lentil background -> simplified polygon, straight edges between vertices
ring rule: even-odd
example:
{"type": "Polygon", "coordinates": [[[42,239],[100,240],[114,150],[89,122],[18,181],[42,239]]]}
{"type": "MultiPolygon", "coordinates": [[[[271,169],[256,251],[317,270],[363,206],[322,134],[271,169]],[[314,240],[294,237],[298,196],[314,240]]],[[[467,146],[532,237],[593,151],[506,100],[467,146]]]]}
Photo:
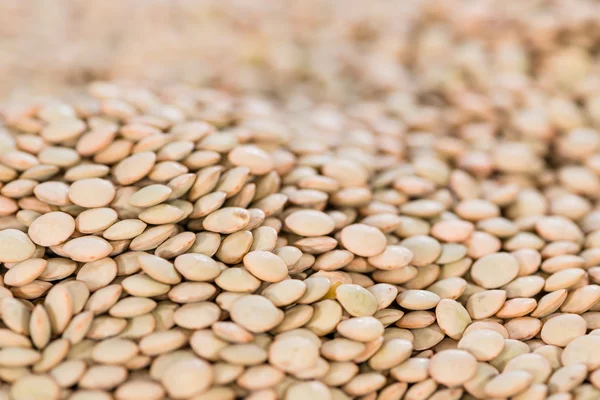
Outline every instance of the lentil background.
{"type": "Polygon", "coordinates": [[[189,1],[84,1],[0,2],[1,93],[0,118],[0,400],[142,400],[162,399],[223,400],[241,398],[253,400],[456,400],[461,399],[600,400],[600,80],[597,55],[599,3],[591,1],[358,1],[310,0],[301,2],[189,1]]]}

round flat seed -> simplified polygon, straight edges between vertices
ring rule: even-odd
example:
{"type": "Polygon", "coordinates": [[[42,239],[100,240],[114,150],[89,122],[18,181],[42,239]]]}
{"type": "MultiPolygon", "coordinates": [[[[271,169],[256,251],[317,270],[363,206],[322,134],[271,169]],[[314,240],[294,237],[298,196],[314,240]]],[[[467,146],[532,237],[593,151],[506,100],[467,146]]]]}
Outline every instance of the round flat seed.
{"type": "Polygon", "coordinates": [[[585,270],[578,268],[566,268],[568,269],[561,270],[553,274],[547,278],[545,283],[544,290],[549,292],[561,289],[567,289],[579,282],[581,278],[585,275],[585,270]]]}
{"type": "Polygon", "coordinates": [[[73,182],[69,189],[69,198],[73,203],[82,207],[91,208],[102,207],[108,205],[115,198],[115,188],[111,182],[100,178],[91,178],[87,179],[83,179],[73,182]]]}
{"type": "Polygon", "coordinates": [[[512,397],[516,400],[525,400],[529,399],[534,400],[541,400],[547,398],[548,391],[548,387],[544,384],[534,383],[527,389],[517,395],[517,396],[512,397]]]}
{"type": "Polygon", "coordinates": [[[595,285],[586,285],[571,291],[560,308],[562,312],[578,313],[582,313],[593,307],[600,298],[600,286],[593,284],[595,285]]]}
{"type": "Polygon", "coordinates": [[[473,224],[467,221],[457,220],[449,220],[447,221],[441,221],[433,225],[431,231],[431,235],[437,239],[446,242],[462,242],[468,239],[474,229],[473,224]]]}
{"type": "Polygon", "coordinates": [[[84,361],[80,360],[68,360],[61,363],[55,367],[50,371],[50,375],[58,385],[62,388],[66,388],[74,385],[81,377],[85,373],[86,365],[84,361]]]}
{"type": "Polygon", "coordinates": [[[364,288],[358,285],[350,284],[343,284],[338,286],[335,292],[337,299],[347,312],[351,315],[356,317],[367,316],[372,316],[377,311],[378,303],[374,296],[364,288]]]}
{"type": "Polygon", "coordinates": [[[300,210],[292,213],[286,217],[285,222],[286,226],[293,232],[301,236],[313,237],[326,235],[330,233],[334,230],[335,224],[332,218],[323,212],[315,210],[300,210]]]}
{"type": "Polygon", "coordinates": [[[261,295],[268,299],[277,307],[287,306],[298,301],[306,292],[307,286],[305,282],[297,279],[289,279],[269,285],[262,291],[261,295]]]}
{"type": "Polygon", "coordinates": [[[104,391],[96,390],[78,390],[73,392],[69,400],[111,400],[110,394],[104,391]]]}
{"type": "Polygon", "coordinates": [[[228,159],[233,165],[248,167],[253,175],[262,175],[271,171],[274,167],[273,162],[268,153],[256,146],[252,145],[242,145],[236,147],[229,152],[228,159]]]}
{"type": "Polygon", "coordinates": [[[98,317],[92,321],[91,325],[88,331],[86,336],[91,339],[102,339],[116,336],[122,332],[127,326],[127,321],[124,319],[109,317],[98,317]]]}
{"type": "Polygon", "coordinates": [[[431,312],[427,311],[414,311],[404,314],[402,317],[395,325],[401,328],[412,329],[417,329],[426,327],[430,325],[435,322],[435,314],[431,312]]]}
{"type": "Polygon", "coordinates": [[[90,295],[89,289],[87,287],[84,283],[74,280],[63,283],[67,289],[72,300],[72,309],[74,314],[78,313],[82,311],[90,295]]]}
{"type": "Polygon", "coordinates": [[[565,301],[567,297],[567,292],[564,288],[556,291],[549,293],[545,295],[540,299],[536,308],[530,315],[537,318],[546,316],[552,313],[558,309],[565,301]]]}
{"type": "Polygon", "coordinates": [[[396,298],[398,293],[398,289],[394,286],[386,283],[382,283],[380,284],[376,284],[369,287],[366,289],[376,298],[378,305],[378,310],[382,310],[387,308],[396,298]]]}
{"type": "Polygon", "coordinates": [[[73,315],[73,297],[66,286],[67,285],[55,285],[48,293],[44,302],[44,306],[48,314],[52,326],[52,330],[57,333],[62,333],[70,321],[73,315]]]}
{"type": "Polygon", "coordinates": [[[11,291],[15,297],[20,298],[32,300],[41,297],[45,293],[52,287],[52,283],[36,280],[20,287],[15,287],[11,288],[11,291]]]}
{"type": "Polygon", "coordinates": [[[204,229],[212,232],[228,234],[242,229],[250,222],[250,214],[247,210],[237,207],[225,207],[210,214],[204,219],[203,224],[204,229]]]}
{"type": "Polygon", "coordinates": [[[113,251],[113,247],[105,240],[96,236],[85,236],[73,239],[72,239],[65,243],[63,247],[63,250],[68,257],[75,261],[84,262],[92,262],[106,257],[113,251]]]}
{"type": "Polygon", "coordinates": [[[243,261],[244,265],[250,273],[263,281],[270,282],[277,282],[281,281],[287,277],[288,271],[286,263],[279,256],[267,251],[252,251],[244,256],[243,261]]]}
{"type": "Polygon", "coordinates": [[[436,307],[436,317],[438,325],[444,333],[453,339],[458,340],[462,337],[464,331],[472,321],[470,316],[466,309],[457,301],[448,299],[441,299],[436,307]]]}
{"type": "Polygon", "coordinates": [[[284,313],[273,305],[269,300],[261,296],[253,295],[248,295],[240,298],[234,302],[231,308],[230,313],[232,320],[248,330],[255,333],[265,332],[277,326],[284,319],[284,313]]]}
{"type": "Polygon", "coordinates": [[[401,382],[412,383],[421,382],[429,377],[428,367],[430,360],[427,358],[410,358],[390,370],[390,375],[395,379],[401,382]]]}
{"type": "Polygon", "coordinates": [[[528,317],[518,317],[510,320],[505,323],[505,327],[509,334],[509,338],[520,340],[527,340],[531,339],[537,335],[540,331],[542,327],[542,322],[536,318],[528,317]]]}
{"type": "Polygon", "coordinates": [[[127,219],[125,220],[119,221],[113,224],[104,231],[102,235],[105,239],[110,240],[121,240],[132,239],[139,235],[144,231],[147,226],[147,224],[143,222],[138,219],[127,219]]]}
{"type": "Polygon", "coordinates": [[[477,367],[477,371],[474,377],[468,381],[464,383],[464,387],[473,397],[478,398],[485,398],[486,396],[484,389],[486,384],[494,377],[498,375],[498,371],[493,367],[487,363],[479,362],[477,367]]]}
{"type": "Polygon", "coordinates": [[[25,375],[14,382],[10,389],[10,397],[15,400],[39,400],[46,399],[51,400],[58,399],[60,395],[60,389],[56,382],[46,375],[31,375],[25,375]]]}
{"type": "Polygon", "coordinates": [[[383,344],[371,357],[368,362],[369,366],[375,370],[387,370],[399,365],[410,357],[413,347],[411,341],[404,339],[396,338],[385,341],[383,344]]]}
{"type": "Polygon", "coordinates": [[[78,119],[72,118],[66,118],[51,122],[42,129],[40,133],[41,137],[47,142],[56,143],[67,141],[76,138],[83,133],[86,127],[84,122],[78,119]]]}
{"type": "Polygon", "coordinates": [[[413,258],[413,255],[411,251],[404,247],[391,245],[393,246],[386,246],[385,250],[381,254],[374,256],[368,258],[369,264],[379,269],[388,270],[401,268],[410,264],[413,258]]]}
{"type": "Polygon", "coordinates": [[[188,280],[193,281],[212,281],[220,275],[221,270],[216,262],[209,256],[202,254],[197,254],[189,253],[187,254],[183,254],[177,257],[174,262],[175,269],[184,277],[188,280]]]}
{"type": "Polygon", "coordinates": [[[138,346],[132,341],[119,338],[112,338],[107,340],[99,342],[95,345],[92,351],[92,358],[95,362],[103,364],[123,364],[138,354],[138,346]]]}
{"type": "Polygon", "coordinates": [[[145,297],[150,297],[157,296],[168,293],[171,287],[167,284],[157,281],[146,275],[140,274],[136,274],[124,279],[122,282],[123,289],[132,296],[145,297]]]}
{"type": "Polygon", "coordinates": [[[425,350],[431,348],[435,346],[443,340],[445,336],[444,332],[441,330],[437,324],[433,324],[425,328],[410,330],[414,336],[413,345],[414,350],[418,351],[425,350]]]}
{"type": "Polygon", "coordinates": [[[402,205],[401,208],[402,213],[410,216],[417,217],[427,218],[428,217],[433,217],[440,214],[444,209],[444,205],[438,201],[426,199],[420,199],[418,200],[414,200],[402,205]]]}
{"type": "Polygon", "coordinates": [[[451,387],[461,385],[474,377],[477,371],[477,360],[469,353],[463,350],[445,350],[435,354],[431,359],[428,366],[428,370],[431,377],[438,383],[451,387]]]}
{"type": "Polygon", "coordinates": [[[15,200],[8,198],[9,197],[0,196],[0,215],[3,216],[7,216],[12,214],[18,211],[19,207],[17,204],[15,200]]]}
{"type": "Polygon", "coordinates": [[[506,292],[508,298],[525,297],[533,297],[539,293],[543,289],[545,281],[543,277],[537,276],[529,276],[525,277],[519,277],[514,280],[508,284],[503,288],[506,292]]]}
{"type": "MultiPolygon", "coordinates": [[[[338,269],[347,264],[354,258],[354,255],[348,251],[344,250],[333,251],[329,252],[319,258],[323,267],[318,269],[330,270],[338,269]],[[340,266],[337,268],[333,268],[338,265],[340,266]]],[[[296,246],[281,246],[272,251],[281,258],[289,268],[293,268],[302,258],[303,254],[296,246]]],[[[284,244],[284,241],[280,239],[279,243],[284,244]]],[[[312,265],[316,267],[316,263],[312,265]]]]}
{"type": "Polygon", "coordinates": [[[122,292],[122,288],[121,285],[113,284],[100,289],[91,295],[87,301],[85,305],[85,309],[93,312],[97,314],[103,313],[113,306],[118,300],[122,292]]]}
{"type": "Polygon", "coordinates": [[[219,354],[222,360],[228,363],[245,366],[251,366],[263,363],[267,358],[267,351],[257,344],[249,343],[247,344],[235,344],[221,350],[219,354]]]}
{"type": "Polygon", "coordinates": [[[544,324],[541,331],[541,338],[545,343],[562,347],[567,346],[569,342],[570,342],[578,337],[585,335],[587,328],[587,324],[584,318],[575,314],[561,314],[547,320],[544,324]]]}
{"type": "Polygon", "coordinates": [[[216,253],[216,257],[222,261],[231,264],[236,264],[241,261],[252,245],[253,237],[252,233],[246,230],[244,231],[239,231],[227,236],[220,245],[216,253]]]}
{"type": "Polygon", "coordinates": [[[505,319],[510,318],[514,318],[521,317],[528,314],[533,311],[537,307],[537,303],[535,299],[527,298],[514,298],[506,301],[500,310],[496,313],[496,317],[505,319]]]}
{"type": "Polygon", "coordinates": [[[41,359],[41,355],[36,350],[24,348],[16,347],[7,347],[0,350],[0,365],[4,367],[17,367],[30,366],[36,363],[41,359]]]}
{"type": "Polygon", "coordinates": [[[10,331],[9,329],[4,328],[0,330],[0,337],[4,346],[7,347],[17,347],[30,348],[32,347],[31,342],[26,336],[10,331]]]}
{"type": "Polygon", "coordinates": [[[550,216],[546,217],[543,217],[538,220],[535,226],[536,230],[541,237],[549,241],[566,240],[579,241],[583,236],[578,226],[573,222],[567,218],[559,216],[550,216]]]}
{"type": "Polygon", "coordinates": [[[202,329],[210,327],[215,321],[216,323],[221,315],[221,311],[217,305],[209,302],[200,302],[196,303],[192,303],[186,304],[176,310],[173,316],[175,324],[183,328],[190,329],[202,329]]]}
{"type": "Polygon", "coordinates": [[[209,257],[214,255],[218,249],[221,243],[221,237],[218,233],[208,232],[201,232],[196,234],[196,239],[193,245],[188,251],[188,253],[197,253],[205,255],[209,257]]]}
{"type": "Polygon", "coordinates": [[[6,285],[20,287],[32,282],[42,274],[48,263],[46,260],[39,258],[32,258],[18,263],[9,269],[4,276],[4,282],[6,285]]]}
{"type": "Polygon", "coordinates": [[[319,347],[310,340],[299,336],[290,336],[283,338],[277,338],[269,347],[268,353],[269,363],[274,366],[286,372],[294,373],[311,368],[316,365],[319,354],[319,347]]]}
{"type": "Polygon", "coordinates": [[[159,400],[164,398],[165,390],[160,384],[147,380],[137,379],[139,380],[134,380],[128,381],[120,385],[115,392],[115,398],[118,400],[140,400],[144,399],[153,400],[159,400]]]}
{"type": "Polygon", "coordinates": [[[207,300],[215,294],[216,288],[210,284],[202,282],[183,282],[172,288],[168,294],[169,299],[176,303],[188,303],[207,300]]]}
{"type": "MultiPolygon", "coordinates": [[[[44,348],[50,340],[52,334],[51,330],[52,330],[50,318],[43,305],[38,305],[33,308],[28,324],[29,336],[30,336],[34,345],[38,348],[44,348]]],[[[4,323],[7,323],[4,314],[3,316],[4,323]]],[[[29,317],[28,313],[25,317],[29,317]]],[[[26,319],[24,323],[28,323],[26,319]]]]}
{"type": "Polygon", "coordinates": [[[173,285],[177,284],[181,281],[181,277],[172,263],[160,257],[153,255],[140,255],[138,258],[142,271],[144,272],[153,279],[164,284],[173,285]]]}
{"type": "Polygon", "coordinates": [[[471,277],[475,283],[487,289],[493,289],[498,288],[512,281],[518,274],[519,268],[519,264],[516,258],[507,253],[497,253],[487,255],[475,261],[471,269],[471,277]]]}
{"type": "Polygon", "coordinates": [[[248,178],[249,173],[250,169],[244,166],[233,168],[224,173],[217,185],[216,188],[217,191],[221,191],[227,193],[227,197],[231,197],[238,193],[242,189],[248,178]]]}
{"type": "Polygon", "coordinates": [[[44,182],[37,185],[34,189],[34,193],[36,198],[41,201],[48,204],[52,205],[61,206],[65,206],[71,204],[71,202],[68,197],[69,187],[66,183],[60,182],[50,181],[52,182],[44,182]]]}
{"type": "Polygon", "coordinates": [[[600,354],[597,352],[600,347],[600,336],[594,335],[584,335],[571,340],[562,353],[561,357],[561,361],[564,366],[575,364],[585,364],[589,371],[597,369],[600,365],[600,354]]]}
{"type": "Polygon", "coordinates": [[[337,331],[346,338],[362,342],[368,342],[376,339],[383,334],[384,328],[380,321],[373,317],[367,316],[350,318],[339,323],[337,327],[337,331]]]}
{"type": "Polygon", "coordinates": [[[454,300],[459,298],[463,294],[467,287],[467,283],[464,279],[456,277],[451,277],[439,280],[426,289],[436,294],[441,298],[445,298],[454,300]]]}
{"type": "Polygon", "coordinates": [[[120,161],[114,169],[113,174],[117,182],[122,185],[130,185],[142,179],[151,171],[155,164],[156,160],[156,154],[152,152],[141,152],[132,155],[120,161]]]}
{"type": "Polygon", "coordinates": [[[60,363],[67,355],[70,349],[71,344],[69,340],[65,339],[57,339],[52,342],[43,350],[41,359],[32,368],[34,372],[46,372],[48,371],[60,363]]]}
{"type": "Polygon", "coordinates": [[[77,280],[85,283],[91,293],[110,284],[117,275],[117,263],[113,260],[109,258],[103,258],[98,260],[84,264],[79,270],[77,274],[77,280]]]}
{"type": "Polygon", "coordinates": [[[467,253],[467,248],[464,244],[450,243],[445,243],[441,245],[441,253],[435,262],[438,264],[448,264],[459,261],[464,258],[467,253]]]}
{"type": "Polygon", "coordinates": [[[0,231],[0,262],[18,262],[23,261],[32,257],[36,249],[35,245],[24,232],[14,229],[5,229],[0,231]]]}
{"type": "Polygon", "coordinates": [[[91,311],[87,311],[81,313],[77,315],[72,319],[67,327],[64,332],[62,337],[69,340],[72,344],[76,344],[82,341],[88,332],[94,319],[94,315],[91,311]]]}
{"type": "Polygon", "coordinates": [[[169,186],[158,184],[153,184],[142,188],[133,194],[129,199],[129,204],[136,207],[142,207],[144,208],[153,206],[159,204],[168,199],[172,192],[172,190],[169,186]]]}
{"type": "Polygon", "coordinates": [[[139,348],[142,353],[150,356],[161,354],[172,351],[181,347],[188,341],[186,335],[183,331],[176,329],[171,330],[151,333],[140,340],[139,344],[139,348]]]}
{"type": "Polygon", "coordinates": [[[244,268],[233,267],[222,271],[220,275],[215,279],[215,283],[222,289],[232,292],[251,293],[255,291],[260,285],[260,281],[244,268]]]}
{"type": "Polygon", "coordinates": [[[469,351],[479,361],[488,361],[498,356],[502,351],[504,347],[504,338],[498,333],[492,330],[480,329],[464,335],[458,343],[458,348],[464,350],[469,351]]]}
{"type": "MultiPolygon", "coordinates": [[[[149,313],[132,318],[129,322],[125,329],[122,330],[119,335],[121,338],[128,339],[138,339],[147,335],[155,331],[157,325],[157,321],[153,313],[149,313]]],[[[137,356],[135,356],[129,361],[133,362],[137,356]]]]}
{"type": "Polygon", "coordinates": [[[427,310],[435,307],[441,300],[439,296],[435,293],[424,290],[406,290],[398,295],[396,300],[399,305],[404,308],[411,310],[427,310]]]}
{"type": "Polygon", "coordinates": [[[246,389],[253,390],[258,390],[273,387],[284,379],[284,374],[279,370],[267,364],[263,364],[249,368],[241,374],[236,380],[239,385],[246,389]]]}
{"type": "Polygon", "coordinates": [[[166,368],[161,378],[161,382],[169,395],[173,398],[187,398],[201,393],[207,390],[211,384],[214,378],[214,373],[211,365],[204,361],[196,358],[178,360],[174,362],[166,368]]]}
{"type": "Polygon", "coordinates": [[[73,149],[67,147],[55,146],[50,146],[43,149],[38,155],[39,160],[44,164],[48,164],[55,165],[60,167],[67,168],[71,167],[81,161],[81,156],[73,149]]]}
{"type": "Polygon", "coordinates": [[[91,389],[97,389],[110,390],[117,386],[126,380],[128,373],[125,367],[113,365],[93,365],[85,372],[78,384],[80,388],[91,389]]]}
{"type": "Polygon", "coordinates": [[[321,237],[304,238],[293,243],[293,245],[301,250],[302,252],[312,254],[322,254],[334,249],[338,244],[337,240],[330,237],[325,236],[321,237]]]}
{"type": "Polygon", "coordinates": [[[77,230],[82,233],[94,233],[102,231],[108,228],[116,222],[118,218],[118,215],[116,211],[110,208],[97,208],[95,209],[87,210],[78,215],[75,221],[77,230]]]}
{"type": "Polygon", "coordinates": [[[392,284],[402,284],[410,281],[415,278],[418,274],[418,270],[413,266],[408,266],[393,270],[378,270],[373,273],[372,276],[375,281],[380,282],[392,284]]]}
{"type": "Polygon", "coordinates": [[[545,383],[552,373],[552,368],[549,362],[542,355],[531,353],[527,354],[523,354],[513,358],[507,363],[503,371],[504,372],[515,370],[520,370],[529,372],[532,376],[535,383],[545,383]]]}
{"type": "Polygon", "coordinates": [[[156,225],[174,223],[181,219],[184,215],[184,211],[179,208],[174,206],[170,204],[159,204],[159,205],[151,207],[141,212],[138,216],[139,219],[146,223],[156,225]]]}
{"type": "Polygon", "coordinates": [[[582,364],[574,364],[560,368],[553,373],[548,382],[548,388],[551,393],[562,392],[566,393],[583,383],[587,375],[587,367],[582,364]]]}
{"type": "Polygon", "coordinates": [[[484,392],[487,396],[494,397],[509,397],[515,395],[524,390],[532,383],[533,377],[528,372],[519,370],[513,370],[498,375],[489,380],[484,387],[484,392]]]}
{"type": "Polygon", "coordinates": [[[385,236],[378,228],[363,224],[354,224],[346,227],[341,231],[341,242],[346,249],[359,256],[368,257],[375,256],[381,253],[385,250],[386,242],[385,236]]]}
{"type": "Polygon", "coordinates": [[[100,178],[104,177],[109,174],[110,170],[109,166],[97,164],[81,164],[68,169],[65,173],[64,177],[66,181],[72,182],[80,179],[93,178],[100,178]]]}
{"type": "Polygon", "coordinates": [[[417,235],[406,238],[399,244],[408,249],[413,255],[411,263],[412,264],[418,267],[422,267],[432,263],[440,256],[442,248],[439,242],[435,239],[429,236],[421,235],[417,235]]]}

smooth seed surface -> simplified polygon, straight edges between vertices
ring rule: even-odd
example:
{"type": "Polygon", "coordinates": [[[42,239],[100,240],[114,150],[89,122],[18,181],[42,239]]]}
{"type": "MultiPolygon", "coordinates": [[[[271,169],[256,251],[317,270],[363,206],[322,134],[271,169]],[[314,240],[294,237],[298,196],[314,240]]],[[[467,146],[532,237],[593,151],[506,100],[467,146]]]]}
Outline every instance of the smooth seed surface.
{"type": "Polygon", "coordinates": [[[432,357],[428,366],[428,370],[431,377],[438,383],[451,387],[462,384],[472,378],[475,374],[477,370],[477,360],[472,355],[465,351],[461,350],[444,350],[436,354],[432,357]]]}
{"type": "Polygon", "coordinates": [[[382,253],[385,249],[386,242],[385,235],[377,228],[363,224],[354,224],[346,227],[341,231],[341,242],[346,249],[359,256],[368,257],[374,256],[382,253]]]}

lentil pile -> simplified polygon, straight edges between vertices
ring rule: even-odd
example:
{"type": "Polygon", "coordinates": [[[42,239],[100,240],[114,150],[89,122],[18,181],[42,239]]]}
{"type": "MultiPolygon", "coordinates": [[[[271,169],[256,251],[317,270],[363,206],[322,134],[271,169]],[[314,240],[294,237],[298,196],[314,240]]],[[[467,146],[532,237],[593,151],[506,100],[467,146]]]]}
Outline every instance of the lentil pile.
{"type": "MultiPolygon", "coordinates": [[[[594,46],[566,22],[571,36],[560,36],[552,18],[532,18],[528,40],[506,35],[490,51],[467,39],[487,21],[475,7],[453,27],[467,38],[449,61],[443,56],[450,41],[433,8],[427,10],[429,24],[419,34],[410,69],[383,57],[373,65],[370,97],[345,104],[315,102],[301,95],[276,98],[181,85],[144,86],[126,82],[96,82],[77,95],[13,103],[0,107],[0,283],[0,400],[230,400],[241,398],[252,400],[456,400],[461,399],[600,400],[600,81],[594,73],[594,46]]],[[[392,43],[376,54],[395,53],[392,43]]]]}

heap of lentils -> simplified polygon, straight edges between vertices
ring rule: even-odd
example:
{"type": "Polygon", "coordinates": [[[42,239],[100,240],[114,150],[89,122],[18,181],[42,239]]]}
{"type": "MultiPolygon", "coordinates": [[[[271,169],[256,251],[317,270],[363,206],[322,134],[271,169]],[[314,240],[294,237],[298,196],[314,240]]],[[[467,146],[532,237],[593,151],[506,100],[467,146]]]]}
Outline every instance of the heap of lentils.
{"type": "Polygon", "coordinates": [[[0,399],[18,400],[225,400],[242,398],[252,400],[456,400],[460,399],[597,400],[600,396],[600,134],[593,126],[600,118],[600,97],[592,84],[578,86],[589,63],[584,52],[573,51],[559,59],[556,78],[550,81],[570,95],[536,90],[520,79],[508,79],[493,96],[460,89],[437,93],[401,91],[345,107],[294,97],[285,101],[180,85],[147,88],[130,83],[94,82],[83,92],[64,99],[42,98],[3,106],[0,136],[0,258],[2,265],[0,296],[0,399]]]}

